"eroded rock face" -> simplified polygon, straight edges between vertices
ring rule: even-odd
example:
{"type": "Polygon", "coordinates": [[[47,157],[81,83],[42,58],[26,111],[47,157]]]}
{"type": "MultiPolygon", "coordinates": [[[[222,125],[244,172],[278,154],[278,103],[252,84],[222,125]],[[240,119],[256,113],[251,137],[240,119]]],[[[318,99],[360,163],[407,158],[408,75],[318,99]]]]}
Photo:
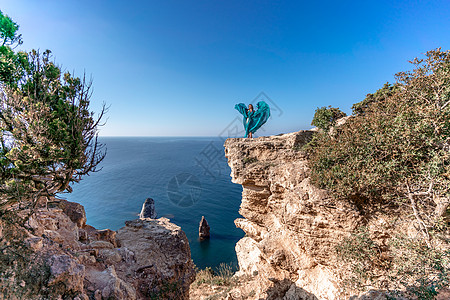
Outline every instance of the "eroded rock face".
{"type": "Polygon", "coordinates": [[[338,263],[335,256],[335,245],[354,230],[362,219],[355,207],[347,202],[330,205],[329,196],[326,191],[318,189],[310,183],[306,155],[301,149],[312,137],[313,131],[300,131],[295,133],[251,139],[236,138],[225,141],[225,153],[231,168],[232,182],[243,185],[242,202],[239,212],[244,218],[235,220],[236,226],[244,230],[247,235],[237,243],[236,249],[240,270],[237,275],[252,276],[256,294],[254,299],[339,299],[339,277],[334,268],[338,263]]]}
{"type": "Polygon", "coordinates": [[[124,278],[132,277],[134,286],[138,294],[142,297],[150,295],[155,295],[162,299],[188,299],[190,284],[194,281],[195,277],[194,266],[190,256],[190,250],[188,241],[186,236],[179,226],[175,225],[165,218],[158,219],[140,219],[126,222],[126,226],[120,229],[117,234],[117,238],[122,248],[135,254],[115,266],[116,272],[124,278]]]}
{"type": "Polygon", "coordinates": [[[196,279],[187,238],[181,228],[173,224],[167,219],[141,219],[126,222],[126,226],[116,232],[108,229],[100,230],[85,224],[86,220],[84,209],[81,205],[66,201],[51,203],[48,208],[38,209],[22,227],[12,224],[8,226],[1,222],[2,228],[9,235],[19,232],[22,240],[7,242],[11,247],[0,253],[2,262],[0,272],[3,279],[0,283],[0,299],[175,299],[188,299],[190,284],[196,279]]]}

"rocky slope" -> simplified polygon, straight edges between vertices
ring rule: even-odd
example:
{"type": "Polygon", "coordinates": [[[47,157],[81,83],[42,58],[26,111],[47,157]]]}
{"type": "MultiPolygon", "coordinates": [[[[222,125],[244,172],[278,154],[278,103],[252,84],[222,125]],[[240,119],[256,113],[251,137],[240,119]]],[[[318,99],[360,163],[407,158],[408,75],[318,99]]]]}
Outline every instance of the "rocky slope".
{"type": "Polygon", "coordinates": [[[155,219],[144,218],[126,222],[126,226],[117,231],[105,230],[98,230],[86,224],[84,208],[78,204],[62,200],[49,203],[48,208],[40,208],[27,222],[24,228],[3,219],[0,222],[0,236],[2,243],[0,258],[1,266],[0,299],[162,299],[189,299],[189,286],[195,278],[194,268],[190,255],[190,250],[187,238],[182,230],[165,218],[155,219]]]}
{"type": "MultiPolygon", "coordinates": [[[[314,187],[310,182],[306,156],[301,149],[312,137],[313,131],[300,131],[295,133],[252,139],[228,139],[225,143],[225,154],[231,169],[232,182],[243,185],[242,201],[239,213],[244,217],[235,221],[236,226],[245,231],[246,236],[237,243],[236,248],[240,269],[238,275],[250,276],[252,293],[244,292],[251,295],[250,299],[341,299],[342,293],[340,285],[339,263],[335,255],[335,247],[343,238],[353,232],[363,218],[353,203],[349,202],[332,203],[326,191],[314,187]]],[[[375,222],[369,226],[378,226],[375,222]]]]}

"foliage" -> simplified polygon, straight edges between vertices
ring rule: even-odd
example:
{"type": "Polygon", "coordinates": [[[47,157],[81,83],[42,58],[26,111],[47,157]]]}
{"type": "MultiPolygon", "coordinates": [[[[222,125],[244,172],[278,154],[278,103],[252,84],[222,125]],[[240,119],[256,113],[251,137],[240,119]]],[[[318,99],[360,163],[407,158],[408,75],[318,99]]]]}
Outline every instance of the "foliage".
{"type": "Polygon", "coordinates": [[[234,276],[234,270],[232,266],[224,263],[221,263],[216,270],[211,269],[213,268],[208,267],[204,269],[197,272],[196,279],[194,283],[196,285],[207,284],[211,285],[228,286],[233,285],[234,281],[233,274],[234,276]]]}
{"type": "Polygon", "coordinates": [[[422,241],[400,235],[395,236],[389,240],[389,256],[383,254],[379,244],[370,238],[367,228],[362,227],[358,232],[343,240],[336,248],[338,257],[344,261],[350,272],[342,272],[344,278],[345,286],[350,289],[361,290],[368,286],[380,289],[389,289],[392,295],[405,296],[398,288],[421,299],[434,299],[439,290],[449,285],[450,265],[450,250],[441,251],[429,247],[422,241]]]}
{"type": "Polygon", "coordinates": [[[383,87],[372,94],[367,94],[365,99],[360,102],[356,103],[352,106],[353,115],[360,115],[364,114],[367,110],[369,110],[372,103],[376,103],[385,101],[388,98],[394,95],[399,89],[398,85],[386,83],[383,87]]]}
{"type": "MultiPolygon", "coordinates": [[[[427,60],[414,59],[415,70],[397,73],[397,92],[383,101],[372,102],[363,114],[348,120],[340,129],[338,136],[330,137],[325,134],[318,134],[310,151],[312,178],[315,183],[334,192],[336,198],[354,195],[370,201],[379,199],[407,201],[416,206],[437,206],[435,202],[448,203],[447,187],[450,182],[450,160],[449,152],[450,130],[450,51],[443,52],[438,49],[427,53],[427,60]]],[[[441,206],[440,211],[446,211],[441,206]]]]}
{"type": "Polygon", "coordinates": [[[398,286],[404,286],[407,291],[415,295],[420,299],[434,299],[440,289],[448,287],[450,283],[450,249],[446,249],[442,251],[430,247],[422,241],[399,235],[390,240],[390,245],[392,260],[392,266],[389,271],[389,279],[396,282],[398,286]]]}
{"type": "Polygon", "coordinates": [[[358,232],[345,239],[336,247],[337,255],[351,270],[349,277],[344,280],[346,286],[357,290],[361,290],[367,285],[372,283],[377,274],[379,267],[379,258],[380,249],[379,245],[370,238],[367,228],[361,227],[358,232]]]}
{"type": "MultiPolygon", "coordinates": [[[[19,209],[34,206],[43,196],[50,197],[58,193],[71,191],[70,183],[80,181],[83,176],[95,171],[105,154],[97,140],[97,131],[105,110],[104,106],[97,119],[89,109],[91,93],[89,81],[75,77],[69,73],[63,73],[60,67],[51,61],[51,53],[48,49],[42,55],[34,50],[30,53],[16,53],[8,46],[3,45],[0,51],[0,206],[1,213],[17,203],[19,209]]],[[[2,20],[0,24],[8,24],[13,27],[1,28],[4,40],[10,44],[18,39],[15,31],[18,27],[2,20]]]]}
{"type": "Polygon", "coordinates": [[[15,23],[11,18],[6,15],[4,15],[0,10],[0,37],[3,40],[1,46],[17,44],[22,44],[22,40],[21,35],[17,35],[17,32],[19,28],[18,24],[15,23]]]}
{"type": "MultiPolygon", "coordinates": [[[[382,274],[390,274],[390,280],[395,287],[409,286],[413,292],[426,298],[439,288],[434,278],[447,274],[450,267],[448,263],[449,233],[448,219],[450,171],[450,52],[437,49],[427,52],[425,58],[412,60],[413,70],[396,73],[396,83],[392,85],[386,84],[381,89],[353,107],[354,115],[331,136],[323,132],[318,132],[308,148],[310,158],[311,178],[315,184],[330,191],[336,201],[347,199],[354,202],[362,214],[369,218],[373,209],[388,208],[400,208],[396,211],[418,231],[419,235],[412,239],[397,239],[398,243],[390,246],[390,252],[393,257],[390,266],[381,264],[379,269],[382,274]]],[[[354,278],[360,278],[361,285],[374,276],[367,265],[376,262],[376,254],[368,250],[377,248],[363,234],[342,245],[350,249],[349,242],[357,249],[365,249],[359,258],[366,263],[352,263],[354,278]]],[[[341,255],[347,253],[341,249],[341,255]]],[[[354,260],[358,257],[349,257],[354,260]]]]}
{"type": "Polygon", "coordinates": [[[258,161],[258,159],[254,157],[245,157],[243,160],[244,164],[251,164],[258,161]]]}
{"type": "Polygon", "coordinates": [[[166,281],[168,282],[160,282],[155,286],[151,288],[148,289],[144,294],[146,297],[146,299],[154,300],[165,299],[180,299],[182,295],[181,292],[182,291],[180,287],[178,282],[170,282],[166,281]]]}
{"type": "Polygon", "coordinates": [[[238,277],[234,276],[236,269],[236,267],[230,264],[221,263],[217,268],[213,269],[209,266],[202,270],[197,270],[196,280],[192,283],[190,292],[191,296],[195,294],[194,298],[199,298],[211,300],[218,299],[225,299],[231,290],[239,285],[243,282],[247,282],[249,278],[245,276],[243,277],[238,277]]]}
{"type": "Polygon", "coordinates": [[[10,86],[15,86],[19,80],[23,77],[28,65],[26,52],[21,51],[15,53],[11,47],[20,45],[22,42],[21,35],[16,34],[19,26],[15,23],[7,16],[0,11],[0,37],[3,41],[0,47],[0,82],[1,82],[10,86]]]}
{"type": "Polygon", "coordinates": [[[338,108],[336,108],[329,106],[325,107],[317,108],[314,115],[311,125],[315,126],[327,132],[330,128],[331,127],[335,125],[336,121],[338,119],[346,116],[347,115],[338,108]]]}

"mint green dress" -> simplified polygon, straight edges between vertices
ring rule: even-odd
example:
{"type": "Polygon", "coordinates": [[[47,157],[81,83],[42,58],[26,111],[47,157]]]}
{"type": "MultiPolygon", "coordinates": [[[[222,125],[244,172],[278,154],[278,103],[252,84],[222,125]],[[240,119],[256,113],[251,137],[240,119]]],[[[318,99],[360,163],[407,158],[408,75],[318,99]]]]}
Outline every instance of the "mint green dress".
{"type": "Polygon", "coordinates": [[[245,104],[243,103],[236,104],[235,107],[243,116],[243,122],[246,133],[245,137],[248,137],[249,133],[255,133],[262,125],[266,123],[266,122],[270,116],[270,109],[267,103],[261,101],[257,103],[257,110],[250,112],[245,104]]]}

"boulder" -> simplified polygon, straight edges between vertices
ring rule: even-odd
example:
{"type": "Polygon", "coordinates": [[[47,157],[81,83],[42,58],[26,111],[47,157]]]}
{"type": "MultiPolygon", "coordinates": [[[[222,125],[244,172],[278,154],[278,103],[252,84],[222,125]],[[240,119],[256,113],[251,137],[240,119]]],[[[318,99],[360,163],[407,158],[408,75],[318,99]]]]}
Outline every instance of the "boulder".
{"type": "Polygon", "coordinates": [[[185,234],[180,227],[172,223],[166,218],[155,219],[157,220],[147,218],[126,222],[126,226],[118,230],[117,235],[117,239],[122,248],[128,252],[119,252],[122,257],[122,261],[115,264],[115,270],[118,276],[126,281],[130,281],[135,288],[138,299],[176,299],[185,300],[189,299],[189,289],[190,285],[195,279],[194,265],[191,259],[189,243],[185,234]]]}
{"type": "Polygon", "coordinates": [[[84,208],[81,204],[75,202],[71,202],[66,200],[59,200],[58,206],[62,209],[65,214],[79,227],[81,228],[85,226],[86,224],[86,214],[84,208]]]}
{"type": "Polygon", "coordinates": [[[62,293],[66,293],[67,291],[74,292],[83,292],[83,283],[85,275],[85,267],[77,262],[78,261],[68,255],[52,255],[48,260],[48,264],[50,268],[50,277],[48,282],[48,286],[57,286],[58,283],[64,285],[64,288],[60,288],[62,293]]]}

